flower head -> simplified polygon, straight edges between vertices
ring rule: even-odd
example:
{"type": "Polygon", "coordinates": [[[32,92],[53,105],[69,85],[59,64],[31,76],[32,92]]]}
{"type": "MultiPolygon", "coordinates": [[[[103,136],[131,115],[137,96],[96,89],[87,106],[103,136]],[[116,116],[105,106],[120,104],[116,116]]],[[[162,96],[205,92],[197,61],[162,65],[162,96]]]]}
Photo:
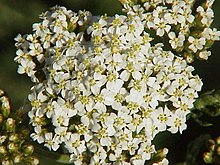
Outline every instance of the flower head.
{"type": "MultiPolygon", "coordinates": [[[[152,141],[158,133],[167,130],[173,133],[182,132],[186,127],[186,117],[202,85],[200,78],[192,74],[193,67],[187,65],[186,61],[172,52],[165,50],[162,43],[153,44],[151,34],[143,30],[147,25],[151,28],[156,30],[156,35],[161,37],[168,33],[170,39],[170,43],[174,49],[181,47],[185,39],[184,35],[170,32],[171,24],[181,24],[187,21],[182,16],[183,5],[177,4],[180,6],[173,7],[170,15],[163,16],[167,11],[163,8],[158,7],[152,16],[165,17],[150,19],[147,24],[144,17],[130,13],[122,16],[118,15],[111,17],[103,16],[97,17],[85,12],[74,13],[63,7],[56,6],[42,18],[42,22],[34,25],[34,33],[31,37],[25,36],[16,43],[19,50],[16,60],[20,65],[20,67],[29,69],[19,69],[19,73],[25,73],[30,76],[35,84],[31,91],[29,98],[32,107],[29,113],[30,122],[35,129],[31,137],[51,150],[55,151],[63,146],[71,155],[71,161],[77,164],[84,162],[94,163],[96,162],[134,164],[142,165],[151,158],[155,151],[152,141]],[[178,18],[177,22],[167,22],[167,20],[178,18]],[[45,40],[45,35],[52,40],[45,40]],[[78,27],[77,32],[73,27],[78,27]]],[[[193,44],[192,50],[201,50],[204,42],[195,42],[190,36],[189,40],[193,44]]]]}

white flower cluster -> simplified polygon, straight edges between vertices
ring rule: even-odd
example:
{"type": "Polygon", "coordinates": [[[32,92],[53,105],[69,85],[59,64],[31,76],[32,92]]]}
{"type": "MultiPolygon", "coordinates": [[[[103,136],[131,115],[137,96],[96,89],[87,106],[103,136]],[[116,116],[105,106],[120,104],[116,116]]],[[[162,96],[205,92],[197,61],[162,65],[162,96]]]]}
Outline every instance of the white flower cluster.
{"type": "MultiPolygon", "coordinates": [[[[201,90],[202,83],[199,77],[192,74],[193,66],[187,66],[187,62],[170,51],[164,51],[162,43],[152,44],[153,39],[150,34],[144,30],[146,23],[142,17],[128,13],[127,15],[116,15],[112,17],[103,16],[99,17],[91,16],[90,12],[82,12],[76,13],[67,10],[63,7],[54,7],[50,12],[46,12],[41,16],[42,22],[33,25],[34,34],[18,36],[16,45],[18,49],[16,60],[19,64],[18,73],[26,73],[37,84],[32,87],[32,92],[28,97],[32,107],[29,113],[30,121],[34,128],[34,132],[31,136],[37,143],[42,143],[51,150],[55,151],[63,147],[65,151],[71,154],[71,161],[75,164],[108,165],[106,164],[143,165],[156,151],[152,141],[158,133],[167,130],[173,133],[182,132],[186,127],[186,116],[190,111],[189,109],[193,107],[193,103],[198,96],[197,92],[201,90]]],[[[158,28],[155,21],[152,28],[158,28]]],[[[162,162],[168,162],[165,158],[162,162]]],[[[159,16],[154,15],[158,18],[163,19],[159,16]]],[[[162,34],[160,29],[158,34],[162,34]]]]}
{"type": "Polygon", "coordinates": [[[213,22],[214,14],[212,7],[214,0],[208,0],[201,6],[197,5],[195,0],[155,0],[149,1],[144,0],[143,7],[139,5],[132,6],[126,5],[125,11],[131,14],[140,16],[147,21],[145,27],[150,30],[155,30],[155,35],[161,37],[161,42],[165,43],[166,46],[170,45],[167,50],[172,50],[176,52],[180,55],[186,58],[187,62],[191,63],[195,56],[200,59],[207,60],[212,53],[206,49],[211,47],[214,42],[219,40],[220,35],[220,31],[215,28],[210,28],[211,23],[213,22]]]}

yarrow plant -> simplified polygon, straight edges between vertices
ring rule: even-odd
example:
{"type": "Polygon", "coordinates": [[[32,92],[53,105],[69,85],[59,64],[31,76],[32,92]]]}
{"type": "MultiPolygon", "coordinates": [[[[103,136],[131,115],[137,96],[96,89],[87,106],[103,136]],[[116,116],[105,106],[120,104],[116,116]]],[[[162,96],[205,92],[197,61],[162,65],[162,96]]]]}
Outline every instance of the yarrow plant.
{"type": "MultiPolygon", "coordinates": [[[[207,50],[215,41],[219,40],[220,32],[209,27],[213,19],[213,13],[211,7],[214,1],[208,0],[201,6],[195,4],[194,0],[158,0],[139,3],[123,1],[125,15],[116,15],[111,17],[106,15],[94,16],[89,11],[79,11],[78,13],[68,10],[64,7],[56,6],[50,10],[40,15],[41,22],[33,24],[33,34],[23,35],[18,35],[15,40],[17,49],[15,61],[19,63],[18,73],[28,75],[34,84],[28,97],[32,108],[28,113],[33,130],[30,136],[33,140],[53,151],[57,151],[70,154],[70,162],[77,164],[106,164],[143,165],[150,161],[158,154],[153,140],[158,133],[168,131],[174,134],[178,132],[182,133],[186,128],[186,117],[194,106],[193,104],[203,84],[199,76],[193,74],[194,68],[188,64],[193,61],[194,56],[206,60],[211,53],[207,50]]],[[[165,156],[168,149],[163,149],[163,156],[153,164],[169,164],[165,156]]]]}

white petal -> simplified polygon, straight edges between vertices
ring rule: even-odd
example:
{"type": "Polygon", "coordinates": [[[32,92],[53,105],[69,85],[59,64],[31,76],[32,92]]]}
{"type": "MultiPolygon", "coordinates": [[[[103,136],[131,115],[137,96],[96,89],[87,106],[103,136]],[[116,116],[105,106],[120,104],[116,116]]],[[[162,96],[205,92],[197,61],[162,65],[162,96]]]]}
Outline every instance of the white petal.
{"type": "Polygon", "coordinates": [[[142,76],[142,74],[138,71],[136,71],[132,73],[133,78],[137,80],[140,80],[142,76]]]}
{"type": "Polygon", "coordinates": [[[130,74],[129,75],[128,71],[125,70],[121,72],[123,73],[120,74],[120,78],[124,81],[128,81],[130,74]]]}

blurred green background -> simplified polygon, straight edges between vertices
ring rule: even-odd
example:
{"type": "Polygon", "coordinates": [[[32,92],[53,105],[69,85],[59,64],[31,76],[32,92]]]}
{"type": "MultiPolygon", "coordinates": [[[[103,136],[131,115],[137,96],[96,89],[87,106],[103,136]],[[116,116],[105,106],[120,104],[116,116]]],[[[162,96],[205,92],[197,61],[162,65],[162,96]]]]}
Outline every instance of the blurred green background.
{"type": "MultiPolygon", "coordinates": [[[[16,109],[23,105],[32,84],[30,80],[27,76],[17,74],[17,64],[14,60],[16,49],[14,45],[14,39],[17,35],[19,33],[23,34],[32,33],[32,24],[39,21],[38,15],[54,5],[62,5],[76,12],[80,9],[83,10],[85,9],[91,11],[94,15],[98,15],[106,13],[109,15],[113,15],[116,13],[122,13],[120,3],[116,0],[0,0],[0,88],[7,92],[10,98],[11,98],[12,108],[16,109]]],[[[189,142],[191,140],[203,133],[209,133],[213,135],[220,135],[220,126],[218,121],[216,126],[209,128],[201,128],[194,125],[196,124],[188,120],[188,129],[184,132],[183,136],[175,135],[170,136],[170,134],[162,135],[163,143],[166,143],[170,148],[171,155],[169,156],[172,162],[184,161],[185,156],[186,146],[189,142]]],[[[194,64],[196,71],[204,81],[203,91],[214,89],[220,89],[220,42],[216,42],[212,48],[212,55],[208,61],[196,61],[194,64]]],[[[218,28],[220,31],[220,0],[216,0],[213,8],[215,13],[215,20],[212,26],[218,28]]]]}

